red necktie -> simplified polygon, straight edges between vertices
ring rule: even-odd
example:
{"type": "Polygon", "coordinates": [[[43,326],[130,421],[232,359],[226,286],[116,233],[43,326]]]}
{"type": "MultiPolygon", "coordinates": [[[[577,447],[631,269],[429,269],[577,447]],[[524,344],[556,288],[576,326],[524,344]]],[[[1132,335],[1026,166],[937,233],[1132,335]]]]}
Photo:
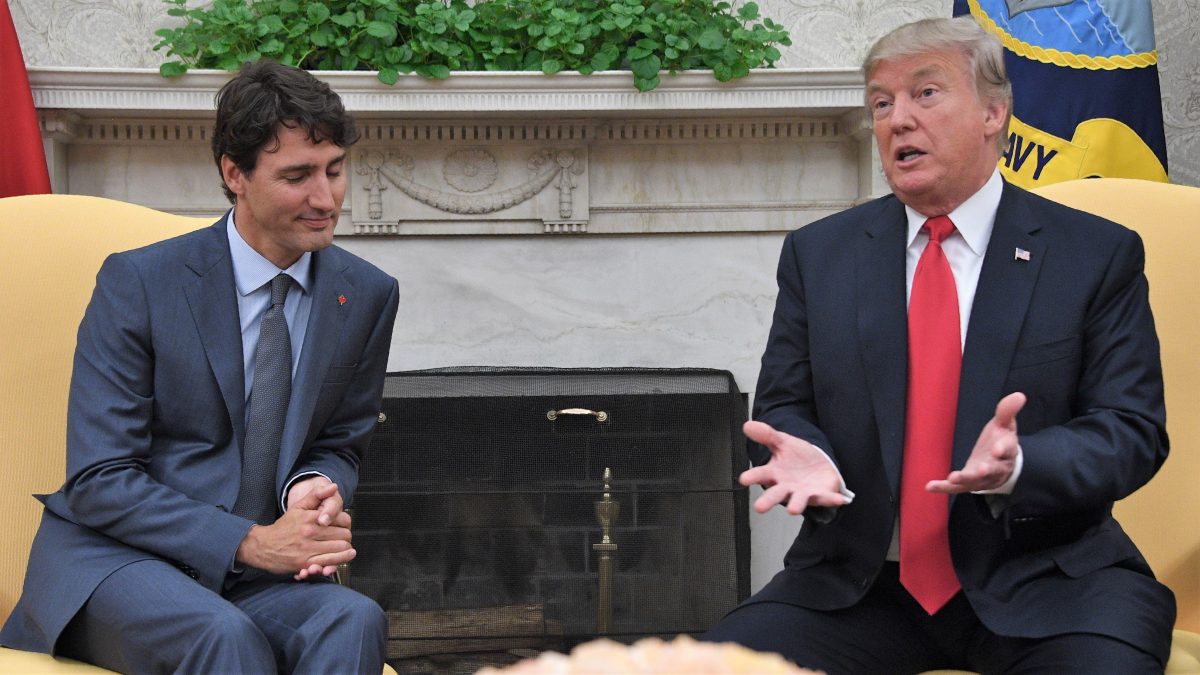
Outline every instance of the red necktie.
{"type": "Polygon", "coordinates": [[[946,215],[927,220],[923,229],[929,232],[930,238],[918,262],[913,279],[908,312],[908,345],[909,361],[904,453],[900,492],[900,581],[930,615],[936,613],[960,588],[951,559],[948,537],[948,495],[928,492],[925,488],[927,481],[945,479],[950,470],[962,355],[957,291],[952,273],[940,243],[954,231],[954,225],[946,215]]]}

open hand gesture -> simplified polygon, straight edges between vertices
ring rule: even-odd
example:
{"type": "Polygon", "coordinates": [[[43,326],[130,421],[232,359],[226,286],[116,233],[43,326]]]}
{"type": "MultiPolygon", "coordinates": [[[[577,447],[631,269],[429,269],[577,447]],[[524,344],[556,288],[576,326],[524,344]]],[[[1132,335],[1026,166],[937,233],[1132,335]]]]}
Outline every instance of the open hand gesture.
{"type": "Polygon", "coordinates": [[[985,425],[963,469],[951,472],[945,480],[930,481],[926,486],[927,491],[945,493],[961,493],[995,489],[1005,484],[1015,469],[1015,463],[1019,451],[1016,418],[1027,400],[1022,392],[1014,392],[1003,398],[997,405],[994,417],[985,425]]]}
{"type": "Polygon", "coordinates": [[[804,440],[776,430],[762,422],[748,421],[742,429],[748,438],[766,447],[771,453],[771,459],[764,465],[752,468],[742,473],[739,480],[742,485],[760,484],[766,489],[754,503],[755,510],[762,514],[777,504],[786,503],[787,511],[794,515],[802,514],[808,506],[837,507],[848,503],[849,499],[840,492],[842,481],[835,467],[822,450],[804,440]]]}

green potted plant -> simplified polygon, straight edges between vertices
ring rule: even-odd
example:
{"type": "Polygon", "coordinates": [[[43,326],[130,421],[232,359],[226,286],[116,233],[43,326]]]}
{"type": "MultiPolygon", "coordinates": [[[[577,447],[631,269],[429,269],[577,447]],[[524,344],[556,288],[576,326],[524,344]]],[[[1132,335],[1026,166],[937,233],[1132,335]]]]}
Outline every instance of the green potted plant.
{"type": "Polygon", "coordinates": [[[791,45],[785,29],[761,15],[757,4],[704,0],[396,0],[214,0],[210,5],[188,8],[188,0],[164,0],[173,6],[167,13],[183,19],[183,25],[156,31],[161,40],[154,49],[164,49],[170,58],[159,69],[168,78],[196,67],[235,70],[245,61],[265,57],[312,70],[376,70],[380,81],[393,85],[402,74],[415,73],[428,78],[444,79],[454,71],[540,71],[549,75],[566,70],[585,74],[606,70],[630,70],[637,90],[648,91],[660,85],[660,73],[708,68],[719,82],[746,76],[753,67],[770,67],[781,57],[777,45],[791,45]]]}

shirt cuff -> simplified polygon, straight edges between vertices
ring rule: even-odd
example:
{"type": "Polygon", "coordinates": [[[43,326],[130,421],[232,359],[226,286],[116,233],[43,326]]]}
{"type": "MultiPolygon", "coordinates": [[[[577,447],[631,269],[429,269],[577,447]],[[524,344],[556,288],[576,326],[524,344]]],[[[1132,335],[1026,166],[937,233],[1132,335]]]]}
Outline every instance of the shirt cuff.
{"type": "Polygon", "coordinates": [[[839,483],[839,492],[846,500],[845,504],[850,504],[856,495],[847,488],[843,476],[838,468],[826,451],[819,447],[814,445],[814,447],[820,451],[822,455],[829,463],[838,475],[839,483]]]}
{"type": "Polygon", "coordinates": [[[287,508],[287,496],[295,483],[301,480],[315,476],[321,476],[332,482],[330,478],[324,474],[316,471],[312,471],[298,474],[290,479],[285,486],[280,497],[281,512],[286,512],[287,508]]]}

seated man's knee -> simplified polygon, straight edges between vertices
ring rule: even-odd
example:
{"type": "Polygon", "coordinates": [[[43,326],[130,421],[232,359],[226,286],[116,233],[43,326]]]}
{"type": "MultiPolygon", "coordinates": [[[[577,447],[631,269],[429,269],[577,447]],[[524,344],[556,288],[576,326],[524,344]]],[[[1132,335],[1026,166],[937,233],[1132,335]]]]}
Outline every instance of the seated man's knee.
{"type": "Polygon", "coordinates": [[[268,639],[249,617],[232,605],[228,610],[214,615],[211,622],[199,633],[193,646],[180,665],[179,672],[215,672],[222,670],[249,672],[256,669],[275,667],[274,652],[268,639]]]}
{"type": "Polygon", "coordinates": [[[386,615],[379,604],[374,600],[366,596],[356,594],[356,599],[352,604],[351,610],[362,623],[366,634],[378,635],[382,638],[386,637],[387,632],[388,620],[386,615]]]}
{"type": "Polygon", "coordinates": [[[346,628],[355,627],[365,636],[377,637],[382,640],[387,632],[387,618],[381,607],[375,600],[356,592],[348,592],[338,596],[337,601],[329,606],[334,615],[331,622],[333,626],[346,628]]]}
{"type": "Polygon", "coordinates": [[[269,652],[269,643],[266,637],[250,617],[233,605],[229,605],[227,609],[212,616],[208,625],[200,635],[200,639],[213,645],[224,645],[230,648],[237,648],[243,646],[253,649],[257,645],[264,645],[269,652]]]}

